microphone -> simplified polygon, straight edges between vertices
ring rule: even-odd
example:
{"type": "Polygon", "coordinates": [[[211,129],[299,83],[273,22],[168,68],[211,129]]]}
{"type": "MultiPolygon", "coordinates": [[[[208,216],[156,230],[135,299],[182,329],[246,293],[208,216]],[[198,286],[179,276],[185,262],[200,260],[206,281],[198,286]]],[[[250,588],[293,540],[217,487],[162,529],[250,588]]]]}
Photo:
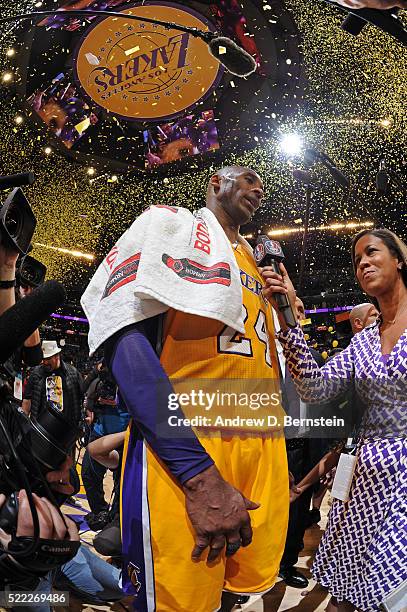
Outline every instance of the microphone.
{"type": "Polygon", "coordinates": [[[316,149],[312,148],[307,148],[304,152],[304,159],[306,163],[310,165],[316,161],[320,161],[328,170],[333,178],[334,178],[335,182],[346,189],[350,187],[350,182],[348,178],[336,167],[334,163],[326,154],[321,152],[316,149]]]}
{"type": "Polygon", "coordinates": [[[313,181],[313,180],[309,172],[299,169],[294,169],[292,172],[293,178],[298,181],[305,184],[306,186],[311,188],[314,189],[321,187],[322,186],[318,183],[313,181]]]}
{"type": "Polygon", "coordinates": [[[311,165],[315,162],[321,159],[321,153],[316,149],[312,148],[308,148],[304,150],[304,160],[306,164],[311,165]]]}
{"type": "Polygon", "coordinates": [[[362,30],[366,24],[366,21],[360,17],[354,14],[350,13],[343,21],[340,27],[345,31],[355,36],[359,35],[362,30]]]}
{"type": "Polygon", "coordinates": [[[378,194],[386,194],[388,191],[389,181],[389,177],[387,173],[386,166],[384,159],[381,159],[379,163],[379,170],[376,176],[376,186],[378,194]]]}
{"type": "Polygon", "coordinates": [[[256,61],[250,54],[240,47],[232,40],[229,38],[221,36],[216,36],[207,42],[210,53],[231,73],[236,76],[242,77],[246,77],[255,72],[257,67],[256,61]]]}
{"type": "MultiPolygon", "coordinates": [[[[257,239],[254,255],[257,266],[262,267],[267,266],[271,266],[276,273],[281,275],[279,264],[285,258],[280,243],[271,239],[265,235],[260,235],[257,239]]],[[[296,327],[297,321],[288,298],[285,294],[275,293],[274,298],[277,303],[279,311],[283,314],[286,324],[290,327],[296,327]]]]}
{"type": "Polygon", "coordinates": [[[0,176],[0,190],[5,190],[10,188],[19,187],[22,185],[31,185],[35,180],[35,175],[31,172],[27,172],[25,173],[21,173],[12,175],[4,176],[0,176]]]}
{"type": "Polygon", "coordinates": [[[334,165],[327,163],[324,164],[337,184],[347,189],[350,187],[350,180],[334,165]]]}
{"type": "Polygon", "coordinates": [[[4,363],[24,342],[48,317],[53,311],[64,303],[66,297],[65,290],[62,284],[54,280],[50,280],[34,290],[31,294],[20,300],[14,305],[4,312],[0,319],[0,363],[4,363]]]}
{"type": "MultiPolygon", "coordinates": [[[[190,33],[192,36],[200,38],[208,44],[210,52],[228,71],[237,76],[243,77],[248,76],[256,71],[257,65],[255,59],[248,53],[229,38],[217,35],[213,32],[203,31],[191,26],[186,26],[153,18],[150,18],[113,11],[99,10],[73,10],[68,11],[67,16],[77,16],[85,18],[91,16],[107,16],[119,18],[132,19],[154,24],[163,25],[167,28],[170,27],[181,31],[190,33]]],[[[0,18],[0,24],[16,20],[35,19],[41,16],[54,15],[60,15],[60,10],[53,10],[39,11],[0,18]]]]}

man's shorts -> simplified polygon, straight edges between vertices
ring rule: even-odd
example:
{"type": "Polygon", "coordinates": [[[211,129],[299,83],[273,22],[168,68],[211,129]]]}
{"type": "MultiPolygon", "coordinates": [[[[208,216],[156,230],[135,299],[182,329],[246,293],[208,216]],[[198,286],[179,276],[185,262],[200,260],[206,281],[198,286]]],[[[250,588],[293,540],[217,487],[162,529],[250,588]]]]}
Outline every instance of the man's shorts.
{"type": "Polygon", "coordinates": [[[289,488],[285,441],[283,436],[275,434],[265,438],[244,436],[200,438],[201,442],[214,461],[222,476],[247,498],[260,504],[260,508],[249,512],[253,531],[253,541],[247,548],[241,548],[234,556],[226,558],[224,554],[217,560],[209,564],[206,560],[208,549],[203,553],[201,562],[191,561],[191,553],[194,547],[194,533],[186,512],[184,492],[140,437],[136,439],[134,426],[131,437],[125,448],[126,466],[124,472],[122,492],[122,526],[124,565],[123,584],[128,593],[137,593],[135,608],[138,612],[211,612],[219,609],[223,590],[244,594],[265,593],[274,585],[285,545],[289,508],[289,488]]]}

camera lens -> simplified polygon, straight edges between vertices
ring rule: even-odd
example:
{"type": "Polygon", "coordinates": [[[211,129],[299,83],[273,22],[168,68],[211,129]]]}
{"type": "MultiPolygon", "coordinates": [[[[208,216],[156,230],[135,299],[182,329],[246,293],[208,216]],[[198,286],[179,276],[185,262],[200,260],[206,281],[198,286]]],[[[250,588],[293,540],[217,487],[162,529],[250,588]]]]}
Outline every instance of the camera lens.
{"type": "Polygon", "coordinates": [[[7,231],[12,238],[17,238],[20,233],[22,226],[23,221],[22,216],[16,205],[13,203],[8,210],[5,217],[4,222],[5,227],[7,231]]]}
{"type": "Polygon", "coordinates": [[[33,282],[37,280],[37,276],[36,272],[31,266],[27,265],[25,265],[24,268],[24,276],[26,280],[33,282]]]}

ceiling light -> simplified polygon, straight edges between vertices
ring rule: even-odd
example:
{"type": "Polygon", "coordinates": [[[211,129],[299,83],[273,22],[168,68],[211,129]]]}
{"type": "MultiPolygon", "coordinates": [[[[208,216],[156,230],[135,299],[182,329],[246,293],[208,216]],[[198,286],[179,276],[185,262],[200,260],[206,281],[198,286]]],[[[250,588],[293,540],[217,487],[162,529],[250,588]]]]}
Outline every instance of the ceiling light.
{"type": "Polygon", "coordinates": [[[298,134],[293,133],[289,133],[282,136],[279,146],[280,149],[283,154],[289,157],[295,156],[300,154],[303,147],[303,142],[301,138],[298,134]]]}

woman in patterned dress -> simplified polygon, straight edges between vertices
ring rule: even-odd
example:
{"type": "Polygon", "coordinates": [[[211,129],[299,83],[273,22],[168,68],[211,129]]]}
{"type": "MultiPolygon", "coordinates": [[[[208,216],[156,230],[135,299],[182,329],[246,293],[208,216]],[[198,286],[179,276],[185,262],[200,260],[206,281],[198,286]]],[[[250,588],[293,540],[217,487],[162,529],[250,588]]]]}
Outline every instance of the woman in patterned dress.
{"type": "MultiPolygon", "coordinates": [[[[354,237],[352,244],[352,259],[356,277],[363,290],[373,299],[381,313],[377,321],[354,336],[349,346],[320,368],[314,362],[300,328],[289,329],[279,313],[281,330],[278,335],[292,376],[303,399],[308,402],[333,397],[347,386],[353,377],[356,388],[367,406],[359,434],[357,448],[357,462],[348,502],[334,500],[329,514],[328,525],[317,552],[313,568],[313,575],[317,581],[328,589],[332,596],[326,612],[377,611],[390,594],[407,582],[407,479],[406,474],[407,452],[406,428],[407,406],[407,245],[389,230],[364,230],[354,237]]],[[[273,293],[286,293],[293,304],[295,291],[285,269],[281,265],[281,277],[267,266],[262,272],[266,285],[263,291],[278,312],[273,293]]]]}

